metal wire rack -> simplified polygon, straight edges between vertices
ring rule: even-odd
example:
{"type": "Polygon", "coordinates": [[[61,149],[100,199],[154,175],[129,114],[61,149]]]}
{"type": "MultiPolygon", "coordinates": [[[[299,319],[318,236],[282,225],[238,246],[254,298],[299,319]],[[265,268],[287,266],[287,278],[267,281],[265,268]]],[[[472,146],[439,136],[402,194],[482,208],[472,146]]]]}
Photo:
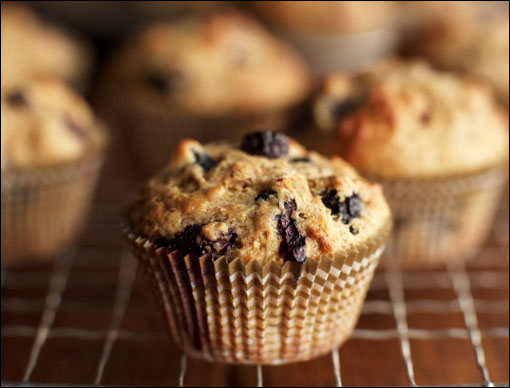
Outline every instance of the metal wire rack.
{"type": "Polygon", "coordinates": [[[488,240],[476,259],[467,264],[440,271],[410,272],[376,272],[357,326],[350,340],[329,355],[304,363],[274,367],[218,365],[186,358],[167,338],[147,294],[135,260],[123,246],[117,223],[118,197],[128,189],[122,184],[105,179],[81,243],[47,267],[2,271],[1,284],[2,291],[1,368],[2,386],[63,384],[70,385],[271,386],[412,385],[508,385],[509,314],[508,231],[508,194],[503,203],[488,240]]]}

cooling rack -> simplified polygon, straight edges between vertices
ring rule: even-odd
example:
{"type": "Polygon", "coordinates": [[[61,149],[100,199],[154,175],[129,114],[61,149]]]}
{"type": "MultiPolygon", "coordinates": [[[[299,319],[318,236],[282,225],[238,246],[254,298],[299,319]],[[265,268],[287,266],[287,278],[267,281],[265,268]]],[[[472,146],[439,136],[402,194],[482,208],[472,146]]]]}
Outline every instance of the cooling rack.
{"type": "Polygon", "coordinates": [[[508,191],[487,240],[475,259],[466,264],[439,271],[411,272],[376,272],[358,323],[350,340],[332,353],[308,362],[281,366],[229,366],[188,359],[167,338],[135,260],[123,245],[118,226],[119,198],[124,198],[133,187],[132,168],[126,160],[115,156],[107,165],[89,221],[79,244],[49,265],[30,269],[2,271],[1,284],[2,317],[1,366],[2,386],[57,385],[245,386],[311,386],[458,385],[509,386],[509,298],[508,191]]]}

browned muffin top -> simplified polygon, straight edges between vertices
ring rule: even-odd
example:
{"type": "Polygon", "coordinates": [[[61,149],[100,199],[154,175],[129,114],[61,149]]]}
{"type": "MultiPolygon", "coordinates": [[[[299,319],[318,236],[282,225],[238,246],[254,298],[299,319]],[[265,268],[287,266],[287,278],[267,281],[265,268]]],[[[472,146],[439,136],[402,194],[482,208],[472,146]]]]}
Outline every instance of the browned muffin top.
{"type": "Polygon", "coordinates": [[[318,126],[324,129],[337,129],[339,136],[339,152],[363,174],[387,179],[430,178],[474,172],[503,163],[508,158],[508,117],[497,105],[488,89],[479,83],[434,70],[423,62],[402,62],[394,61],[378,66],[369,72],[355,76],[336,74],[327,78],[315,104],[315,115],[318,126]]]}
{"type": "Polygon", "coordinates": [[[241,258],[245,264],[253,259],[263,262],[274,261],[281,264],[288,260],[298,261],[317,260],[323,255],[329,256],[362,246],[380,235],[390,221],[390,212],[379,185],[366,182],[346,163],[339,158],[327,159],[314,152],[310,152],[283,134],[266,131],[246,135],[240,146],[220,143],[204,145],[192,140],[185,140],[178,146],[170,164],[148,183],[128,209],[127,216],[135,233],[171,250],[200,255],[211,253],[213,257],[241,258]]]}
{"type": "Polygon", "coordinates": [[[92,111],[83,99],[60,81],[52,78],[38,78],[25,83],[9,87],[2,87],[1,98],[1,164],[2,172],[12,169],[52,166],[76,160],[92,149],[98,147],[104,143],[104,132],[100,129],[92,111]]]}

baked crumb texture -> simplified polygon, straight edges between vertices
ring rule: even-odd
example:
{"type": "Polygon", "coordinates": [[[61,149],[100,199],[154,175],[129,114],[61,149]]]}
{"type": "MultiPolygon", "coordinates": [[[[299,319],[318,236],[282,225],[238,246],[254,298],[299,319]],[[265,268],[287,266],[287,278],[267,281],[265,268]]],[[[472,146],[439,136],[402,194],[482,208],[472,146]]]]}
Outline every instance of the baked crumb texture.
{"type": "Polygon", "coordinates": [[[279,133],[260,131],[246,136],[239,146],[221,143],[204,145],[192,140],[184,140],[178,146],[169,165],[147,184],[128,208],[127,215],[135,234],[142,236],[170,252],[176,250],[184,255],[189,253],[199,256],[210,253],[214,259],[225,256],[228,262],[239,257],[245,264],[254,260],[264,263],[272,261],[282,265],[288,261],[304,262],[354,249],[377,236],[389,223],[390,213],[379,185],[366,182],[341,158],[327,159],[314,152],[310,152],[294,141],[279,133]]]}

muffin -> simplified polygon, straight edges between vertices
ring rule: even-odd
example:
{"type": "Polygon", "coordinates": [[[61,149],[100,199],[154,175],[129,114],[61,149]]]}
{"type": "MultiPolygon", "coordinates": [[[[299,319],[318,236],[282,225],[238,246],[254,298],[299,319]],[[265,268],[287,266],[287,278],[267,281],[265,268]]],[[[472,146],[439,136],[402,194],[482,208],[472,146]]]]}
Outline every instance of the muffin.
{"type": "Polygon", "coordinates": [[[105,117],[114,122],[129,136],[142,163],[151,171],[163,166],[167,161],[173,147],[184,137],[193,137],[203,141],[210,141],[217,138],[238,139],[246,131],[262,125],[272,129],[284,127],[286,122],[309,91],[310,83],[306,66],[291,49],[273,37],[259,24],[240,13],[228,10],[205,16],[190,18],[171,24],[152,25],[137,35],[124,46],[112,61],[103,83],[104,87],[98,97],[98,107],[103,107],[105,117]]]}
{"type": "Polygon", "coordinates": [[[239,146],[228,143],[201,144],[193,140],[183,140],[178,146],[170,163],[147,184],[127,209],[124,230],[130,245],[147,273],[162,305],[174,340],[190,355],[216,361],[231,363],[276,364],[305,360],[327,352],[341,344],[352,331],[391,225],[391,215],[379,185],[366,182],[341,158],[327,159],[314,152],[310,152],[283,134],[269,131],[260,131],[246,135],[239,146]]]}
{"type": "Polygon", "coordinates": [[[354,70],[392,52],[396,42],[396,32],[394,26],[396,12],[395,1],[283,1],[253,1],[252,6],[259,15],[278,32],[297,46],[311,63],[314,71],[318,74],[340,69],[348,71],[354,70]]]}
{"type": "Polygon", "coordinates": [[[1,9],[1,63],[2,85],[9,83],[13,85],[24,81],[27,77],[42,76],[54,76],[70,82],[78,86],[83,82],[87,71],[90,67],[90,53],[83,45],[71,39],[61,31],[44,23],[27,7],[19,3],[2,2],[1,9]]]}
{"type": "Polygon", "coordinates": [[[500,100],[508,107],[509,85],[509,36],[508,3],[504,9],[494,7],[488,8],[479,2],[447,2],[443,4],[423,5],[414,12],[426,13],[417,22],[415,26],[409,28],[409,32],[400,49],[403,55],[410,57],[421,57],[443,69],[469,74],[489,82],[494,88],[500,100]]]}
{"type": "Polygon", "coordinates": [[[325,81],[314,105],[316,124],[324,130],[334,130],[337,134],[337,151],[362,174],[382,183],[395,219],[394,233],[387,251],[389,263],[396,263],[405,267],[440,266],[450,261],[465,259],[473,255],[484,238],[493,218],[507,176],[508,144],[508,117],[496,104],[487,87],[478,82],[433,70],[426,63],[391,61],[376,67],[369,72],[355,76],[336,74],[329,76],[325,81]]]}
{"type": "Polygon", "coordinates": [[[37,78],[14,87],[2,87],[1,108],[1,218],[2,227],[1,240],[2,266],[12,266],[32,261],[49,260],[70,245],[78,234],[89,204],[102,161],[106,137],[85,102],[60,81],[52,78],[37,78]]]}

